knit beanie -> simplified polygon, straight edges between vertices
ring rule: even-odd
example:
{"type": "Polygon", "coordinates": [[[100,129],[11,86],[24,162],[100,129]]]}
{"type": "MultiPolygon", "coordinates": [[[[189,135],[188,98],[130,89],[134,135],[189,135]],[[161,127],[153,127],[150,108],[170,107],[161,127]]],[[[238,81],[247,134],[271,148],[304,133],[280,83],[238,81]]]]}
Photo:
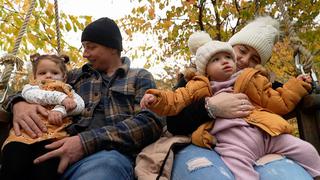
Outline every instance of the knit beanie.
{"type": "Polygon", "coordinates": [[[119,28],[115,22],[111,19],[105,17],[97,20],[93,22],[86,26],[82,33],[81,42],[86,41],[88,41],[96,43],[107,47],[116,49],[120,51],[122,51],[122,37],[119,28]]]}
{"type": "Polygon", "coordinates": [[[199,47],[212,40],[209,34],[204,31],[198,31],[196,32],[191,35],[190,36],[188,40],[188,45],[189,49],[193,55],[196,55],[196,52],[199,47]]]}
{"type": "Polygon", "coordinates": [[[279,30],[279,22],[269,16],[262,16],[264,17],[259,17],[254,20],[241,29],[238,33],[234,34],[229,40],[229,43],[233,46],[238,44],[242,44],[250,46],[256,50],[259,55],[261,59],[261,64],[263,65],[270,59],[272,54],[272,50],[274,45],[278,39],[280,33],[279,30]]]}
{"type": "Polygon", "coordinates": [[[210,41],[198,48],[198,49],[196,52],[196,58],[195,62],[197,70],[200,74],[205,75],[206,75],[206,68],[209,60],[216,54],[222,52],[226,52],[230,54],[235,61],[236,57],[235,59],[235,53],[232,47],[228,42],[214,41],[210,41]]]}

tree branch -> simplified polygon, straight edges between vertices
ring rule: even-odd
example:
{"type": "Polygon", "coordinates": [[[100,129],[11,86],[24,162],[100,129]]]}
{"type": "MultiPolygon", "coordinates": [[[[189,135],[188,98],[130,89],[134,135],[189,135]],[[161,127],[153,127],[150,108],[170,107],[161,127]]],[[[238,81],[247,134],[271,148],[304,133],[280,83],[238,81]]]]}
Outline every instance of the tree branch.
{"type": "Polygon", "coordinates": [[[217,4],[216,0],[211,0],[212,4],[213,4],[215,17],[216,21],[216,30],[218,31],[217,36],[217,40],[221,40],[222,39],[221,34],[221,20],[220,15],[218,11],[217,4]]]}
{"type": "Polygon", "coordinates": [[[240,10],[241,12],[240,7],[237,1],[237,0],[232,1],[234,2],[236,9],[239,15],[238,19],[237,20],[236,24],[232,29],[232,35],[235,34],[236,29],[240,23],[241,18],[240,15],[240,10]]]}
{"type": "Polygon", "coordinates": [[[197,7],[199,10],[198,19],[198,23],[200,27],[200,30],[203,31],[204,31],[203,19],[202,21],[203,17],[203,13],[204,5],[206,1],[207,0],[202,0],[204,1],[200,1],[199,5],[197,5],[197,7]]]}
{"type": "Polygon", "coordinates": [[[255,10],[254,15],[256,18],[259,14],[260,15],[259,13],[260,5],[260,0],[255,0],[255,10]]]}

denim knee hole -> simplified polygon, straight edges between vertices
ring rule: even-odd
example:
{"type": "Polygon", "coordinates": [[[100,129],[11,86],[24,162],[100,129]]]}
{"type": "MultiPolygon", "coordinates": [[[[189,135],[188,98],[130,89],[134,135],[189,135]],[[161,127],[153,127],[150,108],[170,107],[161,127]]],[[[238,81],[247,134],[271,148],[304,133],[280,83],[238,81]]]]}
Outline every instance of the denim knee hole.
{"type": "Polygon", "coordinates": [[[228,178],[226,179],[232,179],[232,178],[225,168],[221,167],[217,167],[209,160],[205,157],[198,157],[196,158],[190,159],[190,160],[186,162],[187,168],[189,172],[193,172],[197,170],[204,169],[202,168],[214,167],[220,171],[220,173],[226,177],[228,178]]]}
{"type": "Polygon", "coordinates": [[[190,171],[191,172],[199,169],[213,166],[213,163],[206,158],[204,157],[197,157],[199,158],[195,158],[190,160],[186,162],[187,168],[188,166],[188,171],[190,171]]]}

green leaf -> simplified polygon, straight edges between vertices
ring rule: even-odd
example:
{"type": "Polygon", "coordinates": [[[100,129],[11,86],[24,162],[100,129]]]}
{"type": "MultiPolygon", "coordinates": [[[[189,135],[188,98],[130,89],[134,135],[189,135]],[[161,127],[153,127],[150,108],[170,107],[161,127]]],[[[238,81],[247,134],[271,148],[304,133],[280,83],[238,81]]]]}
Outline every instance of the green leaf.
{"type": "Polygon", "coordinates": [[[66,22],[65,27],[67,31],[70,31],[71,29],[71,24],[68,22],[66,22]]]}

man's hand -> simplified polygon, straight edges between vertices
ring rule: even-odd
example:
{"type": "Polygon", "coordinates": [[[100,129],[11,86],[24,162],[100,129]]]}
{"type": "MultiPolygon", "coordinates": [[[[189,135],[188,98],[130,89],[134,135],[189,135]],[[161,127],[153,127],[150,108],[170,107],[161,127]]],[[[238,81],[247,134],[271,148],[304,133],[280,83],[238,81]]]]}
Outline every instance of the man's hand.
{"type": "Polygon", "coordinates": [[[47,118],[48,115],[47,110],[43,107],[40,105],[34,104],[30,104],[26,102],[22,101],[15,103],[13,107],[13,127],[16,135],[19,136],[21,135],[21,127],[30,137],[34,138],[42,136],[42,132],[46,132],[48,130],[47,129],[41,119],[40,114],[47,118]]]}
{"type": "Polygon", "coordinates": [[[38,164],[52,158],[58,157],[60,158],[60,162],[58,168],[58,173],[62,173],[61,174],[65,171],[68,166],[80,160],[84,155],[84,150],[82,146],[81,141],[79,136],[70,136],[72,137],[67,137],[58,141],[57,141],[45,146],[45,148],[53,150],[35,159],[33,163],[38,164]]]}
{"type": "Polygon", "coordinates": [[[229,118],[241,118],[249,115],[253,109],[254,108],[248,99],[246,95],[241,93],[237,94],[227,93],[221,93],[216,95],[209,98],[208,101],[208,105],[214,108],[215,110],[215,115],[216,117],[229,118]]]}
{"type": "Polygon", "coordinates": [[[76,103],[72,98],[68,97],[67,97],[62,101],[62,105],[66,108],[66,111],[70,111],[76,108],[77,104],[76,103]]]}
{"type": "Polygon", "coordinates": [[[63,121],[62,122],[63,116],[62,118],[62,113],[58,111],[49,111],[48,120],[50,124],[59,125],[57,126],[62,125],[63,121]]]}

